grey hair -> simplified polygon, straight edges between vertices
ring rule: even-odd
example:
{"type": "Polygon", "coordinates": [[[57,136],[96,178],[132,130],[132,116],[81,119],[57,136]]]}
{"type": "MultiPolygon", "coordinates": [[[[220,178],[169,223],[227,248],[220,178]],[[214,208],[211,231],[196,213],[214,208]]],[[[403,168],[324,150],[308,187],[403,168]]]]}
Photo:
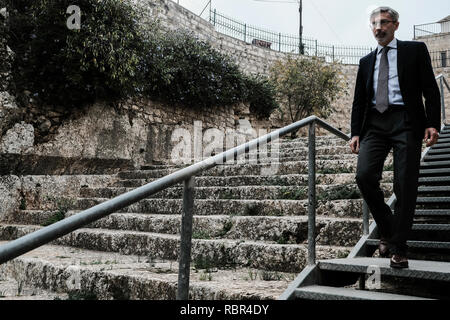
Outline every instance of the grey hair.
{"type": "Polygon", "coordinates": [[[399,19],[399,13],[390,7],[382,6],[373,10],[370,16],[370,19],[372,19],[372,17],[378,14],[385,13],[387,12],[391,17],[391,19],[395,22],[397,22],[399,19]]]}

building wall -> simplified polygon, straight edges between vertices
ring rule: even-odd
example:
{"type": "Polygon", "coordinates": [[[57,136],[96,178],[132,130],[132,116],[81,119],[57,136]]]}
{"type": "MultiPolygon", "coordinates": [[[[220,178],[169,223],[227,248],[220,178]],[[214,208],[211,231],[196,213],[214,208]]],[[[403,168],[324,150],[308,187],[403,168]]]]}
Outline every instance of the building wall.
{"type": "Polygon", "coordinates": [[[443,51],[450,50],[450,32],[446,32],[448,33],[441,33],[433,35],[427,36],[421,36],[416,38],[417,41],[421,41],[426,43],[428,50],[431,52],[443,51]]]}
{"type": "MultiPolygon", "coordinates": [[[[417,37],[416,40],[424,42],[427,46],[428,50],[433,53],[438,52],[447,51],[447,67],[440,67],[442,64],[438,61],[433,61],[434,68],[434,72],[436,76],[443,74],[449,84],[450,84],[450,32],[442,33],[426,36],[417,37]]],[[[446,118],[448,123],[450,123],[450,91],[444,87],[445,111],[446,118]]],[[[437,54],[434,58],[440,58],[437,54]]]]}

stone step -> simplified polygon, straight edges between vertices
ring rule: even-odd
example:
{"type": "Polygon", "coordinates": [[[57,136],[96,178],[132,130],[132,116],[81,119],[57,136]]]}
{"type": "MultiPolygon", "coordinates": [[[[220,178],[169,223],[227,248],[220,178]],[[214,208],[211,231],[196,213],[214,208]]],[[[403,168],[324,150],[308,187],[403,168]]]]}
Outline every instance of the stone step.
{"type": "Polygon", "coordinates": [[[436,161],[449,160],[450,158],[450,153],[446,154],[442,154],[428,155],[424,157],[424,161],[429,162],[436,161]]]}
{"type": "MultiPolygon", "coordinates": [[[[199,215],[224,215],[222,214],[241,216],[299,216],[308,214],[308,200],[266,200],[262,201],[258,200],[220,200],[196,199],[194,202],[194,214],[199,215]]],[[[166,214],[182,214],[182,199],[144,199],[121,210],[118,212],[141,213],[166,214]]],[[[348,200],[317,201],[316,214],[331,217],[361,217],[362,209],[362,199],[346,199],[348,200]]],[[[110,199],[92,198],[81,198],[77,200],[73,210],[85,210],[110,199]]]]}
{"type": "MultiPolygon", "coordinates": [[[[193,239],[241,239],[259,241],[270,241],[281,244],[288,244],[303,243],[307,240],[308,220],[307,216],[293,217],[241,217],[218,215],[214,216],[193,216],[193,239]]],[[[114,213],[85,227],[118,230],[125,230],[154,233],[175,234],[180,234],[181,215],[159,215],[128,213],[114,213]]],[[[350,246],[356,244],[362,233],[362,221],[358,219],[330,218],[318,216],[316,220],[317,244],[337,246],[350,246]]],[[[18,212],[15,216],[14,224],[37,225],[44,225],[49,220],[53,213],[48,211],[31,210],[18,212]]],[[[69,217],[79,212],[71,211],[64,216],[69,217]]]]}
{"type": "Polygon", "coordinates": [[[436,149],[450,148],[450,143],[447,142],[441,143],[439,141],[431,148],[436,149]]]}
{"type": "MultiPolygon", "coordinates": [[[[436,249],[437,250],[443,250],[447,251],[450,250],[450,242],[442,241],[426,241],[412,240],[408,240],[407,243],[409,249],[425,249],[429,251],[436,249]]],[[[378,246],[380,240],[376,239],[368,239],[366,242],[367,245],[372,246],[378,246]]]]}
{"type": "MultiPolygon", "coordinates": [[[[4,264],[0,265],[0,273],[13,279],[20,279],[26,285],[43,288],[61,294],[69,292],[72,297],[105,300],[175,300],[176,296],[178,276],[178,262],[171,260],[151,259],[151,257],[85,250],[64,246],[45,245],[4,264]]],[[[209,267],[208,264],[199,260],[191,263],[189,300],[238,300],[249,299],[254,300],[277,299],[295,277],[295,273],[272,272],[263,270],[248,268],[235,268],[221,269],[209,267]]]]}
{"type": "MultiPolygon", "coordinates": [[[[411,232],[414,240],[408,240],[408,258],[416,260],[426,260],[433,261],[450,262],[450,242],[445,240],[449,238],[444,232],[434,231],[416,231],[411,232]]],[[[366,242],[368,246],[375,250],[378,248],[379,240],[371,239],[366,242]]],[[[375,251],[376,255],[379,251],[375,251]]]]}
{"type": "Polygon", "coordinates": [[[418,197],[416,202],[420,209],[424,208],[429,209],[433,208],[438,209],[444,209],[449,208],[450,210],[450,197],[428,196],[430,197],[418,197]]]}
{"type": "MultiPolygon", "coordinates": [[[[192,260],[209,259],[212,267],[244,267],[283,272],[299,272],[305,267],[307,256],[307,244],[277,244],[269,242],[222,239],[214,240],[192,239],[192,260]]],[[[144,255],[156,259],[177,260],[178,256],[180,238],[176,235],[131,231],[81,228],[54,241],[49,244],[68,246],[90,250],[109,252],[114,252],[126,255],[144,255]]],[[[8,225],[0,225],[0,240],[12,240],[41,228],[40,226],[20,225],[8,225]]],[[[350,247],[316,246],[318,258],[345,256],[350,252],[350,247]]]]}
{"type": "Polygon", "coordinates": [[[427,177],[436,176],[450,176],[450,168],[440,168],[436,169],[420,169],[419,174],[420,172],[420,176],[429,176],[427,177]]]}
{"type": "Polygon", "coordinates": [[[425,169],[430,168],[446,168],[450,167],[450,161],[446,160],[442,161],[433,161],[421,162],[420,167],[425,169]]]}
{"type": "Polygon", "coordinates": [[[415,212],[415,216],[422,217],[434,217],[438,216],[446,217],[450,217],[450,210],[446,209],[422,209],[420,210],[416,210],[415,212]]]}
{"type": "MultiPolygon", "coordinates": [[[[278,152],[287,153],[295,151],[308,152],[308,142],[288,141],[284,141],[280,143],[270,143],[259,148],[255,148],[249,151],[251,153],[261,153],[266,154],[272,152],[278,152]]],[[[349,145],[348,147],[348,142],[338,138],[339,139],[327,140],[316,140],[316,148],[320,155],[322,151],[320,149],[328,148],[329,150],[324,152],[327,154],[334,153],[338,153],[343,151],[348,154],[352,154],[349,145]]],[[[185,159],[179,158],[178,161],[186,160],[190,162],[190,159],[185,159]]],[[[167,159],[166,159],[162,162],[167,163],[167,159]]],[[[172,161],[175,159],[170,159],[172,161]]],[[[226,151],[225,149],[222,151],[226,151]]]]}
{"type": "MultiPolygon", "coordinates": [[[[263,176],[259,175],[231,176],[224,177],[216,176],[207,177],[205,176],[200,176],[195,178],[196,187],[230,186],[307,186],[309,178],[307,174],[291,174],[289,175],[263,176]]],[[[345,173],[341,174],[316,174],[316,184],[350,184],[355,183],[355,173],[345,173]]],[[[110,185],[113,187],[138,187],[157,180],[157,178],[150,178],[146,179],[126,179],[120,180],[110,185]]],[[[392,183],[393,179],[393,171],[385,171],[382,175],[381,183],[392,183]]]]}
{"type": "Polygon", "coordinates": [[[450,142],[450,138],[446,136],[440,136],[437,143],[439,144],[440,143],[448,143],[450,142]]]}
{"type": "Polygon", "coordinates": [[[295,290],[295,296],[297,299],[318,300],[430,300],[425,298],[412,296],[393,294],[388,293],[364,290],[357,290],[349,288],[342,288],[317,285],[313,285],[309,286],[301,287],[295,290]]]}
{"type": "Polygon", "coordinates": [[[433,194],[448,195],[450,192],[450,185],[448,186],[422,186],[418,187],[418,193],[421,194],[425,195],[426,194],[433,194]]]}
{"type": "MultiPolygon", "coordinates": [[[[259,150],[252,150],[246,154],[239,155],[239,159],[251,159],[271,157],[274,158],[280,158],[293,157],[299,159],[308,159],[309,148],[305,146],[306,147],[295,148],[271,149],[271,148],[259,150]]],[[[348,146],[318,146],[316,149],[316,158],[331,156],[335,156],[356,157],[358,156],[353,154],[348,146]]],[[[179,163],[193,164],[193,159],[189,158],[180,158],[175,159],[179,163]]],[[[160,165],[174,165],[174,159],[164,159],[160,165]]],[[[147,165],[143,164],[142,169],[153,169],[153,166],[158,166],[157,164],[153,165],[149,164],[147,165]]],[[[211,156],[201,157],[201,160],[205,160],[211,156]]],[[[392,152],[388,155],[392,157],[392,152]]],[[[230,162],[233,162],[231,158],[230,162]]]]}
{"type": "MultiPolygon", "coordinates": [[[[202,172],[197,176],[225,176],[248,175],[274,175],[297,174],[308,174],[308,161],[294,161],[296,162],[291,162],[264,164],[221,165],[218,165],[208,170],[202,172]]],[[[353,161],[341,160],[322,160],[316,161],[316,173],[320,173],[324,174],[331,173],[353,173],[356,171],[357,159],[353,161]]],[[[176,169],[147,170],[123,171],[117,174],[120,179],[135,179],[156,178],[163,177],[178,170],[176,169]]],[[[392,171],[392,162],[387,159],[385,165],[385,171],[392,171]]]]}
{"type": "MultiPolygon", "coordinates": [[[[319,147],[345,147],[349,148],[348,144],[349,143],[344,140],[339,138],[335,139],[316,139],[316,148],[319,147]]],[[[295,149],[307,147],[309,145],[307,141],[284,141],[281,143],[279,143],[279,148],[283,150],[286,149],[295,149]]]]}
{"type": "MultiPolygon", "coordinates": [[[[425,224],[429,225],[438,224],[446,224],[450,223],[450,210],[446,209],[416,209],[415,212],[414,218],[414,222],[420,224],[425,224]]],[[[430,235],[433,236],[435,235],[430,235]]]]}
{"type": "MultiPolygon", "coordinates": [[[[243,164],[261,164],[281,162],[287,162],[304,161],[308,160],[308,155],[296,156],[291,153],[286,155],[277,153],[277,154],[262,155],[252,154],[247,155],[246,157],[235,161],[227,161],[226,164],[234,165],[243,164]]],[[[316,155],[316,161],[321,160],[345,160],[352,161],[357,159],[357,155],[353,154],[337,154],[335,155],[316,155]]],[[[162,167],[158,168],[157,166],[153,165],[149,165],[141,167],[142,170],[162,169],[162,167]]],[[[182,163],[189,163],[193,164],[193,161],[188,160],[182,163]]]]}
{"type": "Polygon", "coordinates": [[[428,152],[429,156],[430,155],[447,154],[450,153],[450,148],[446,148],[436,149],[431,148],[428,152]]]}
{"type": "MultiPolygon", "coordinates": [[[[334,135],[316,135],[316,141],[323,141],[325,142],[330,141],[335,141],[345,143],[345,140],[334,135]]],[[[278,140],[284,143],[285,142],[297,142],[308,143],[309,139],[307,136],[305,137],[290,138],[286,137],[281,138],[278,140]]]]}
{"type": "MultiPolygon", "coordinates": [[[[308,186],[242,186],[232,187],[226,186],[222,187],[216,186],[214,187],[195,187],[195,199],[253,199],[260,200],[277,199],[300,200],[308,198],[308,186]]],[[[336,185],[316,185],[316,196],[318,200],[361,199],[359,188],[356,184],[338,184],[336,185]]],[[[121,188],[108,187],[104,188],[80,188],[80,197],[93,198],[113,198],[125,193],[133,190],[133,188],[121,188]]],[[[161,191],[148,198],[157,198],[180,199],[183,197],[183,186],[176,186],[161,191]]],[[[392,184],[382,184],[381,187],[385,194],[385,197],[389,197],[393,193],[393,188],[392,184]]]]}
{"type": "Polygon", "coordinates": [[[420,177],[419,180],[419,185],[442,185],[447,186],[445,185],[450,185],[450,176],[441,176],[439,177],[420,177]]]}
{"type": "Polygon", "coordinates": [[[4,268],[0,267],[0,301],[11,300],[67,300],[69,296],[65,293],[52,292],[39,288],[34,287],[24,283],[24,280],[18,277],[18,279],[11,278],[4,275],[3,269],[4,268]]]}
{"type": "MultiPolygon", "coordinates": [[[[233,161],[239,161],[251,159],[253,160],[260,159],[268,159],[273,161],[273,159],[281,159],[284,161],[289,158],[302,159],[308,159],[309,152],[309,148],[300,148],[298,149],[290,148],[288,149],[260,150],[258,151],[252,150],[248,153],[239,155],[236,159],[230,159],[226,162],[233,164],[233,161]]],[[[331,159],[348,158],[352,159],[358,156],[352,153],[349,147],[320,147],[316,149],[316,159],[331,159]]],[[[175,159],[167,159],[161,162],[163,164],[145,164],[141,166],[141,170],[146,170],[155,169],[159,167],[162,168],[165,166],[181,166],[184,164],[193,164],[195,159],[179,157],[175,159]]],[[[210,155],[195,160],[196,162],[210,158],[210,155]]],[[[392,156],[391,152],[388,156],[392,156]]]]}
{"type": "Polygon", "coordinates": [[[102,158],[68,157],[60,156],[54,156],[34,154],[6,153],[0,153],[0,175],[19,175],[23,176],[30,175],[103,175],[114,174],[121,170],[131,170],[134,168],[132,159],[102,158]]]}
{"type": "Polygon", "coordinates": [[[322,260],[318,262],[320,270],[335,271],[362,274],[366,274],[369,267],[377,266],[381,276],[396,277],[414,279],[418,279],[438,281],[450,283],[450,262],[425,261],[419,260],[409,260],[409,268],[401,269],[391,268],[389,264],[389,259],[360,257],[356,258],[338,259],[326,260],[322,260]]]}
{"type": "Polygon", "coordinates": [[[450,242],[450,224],[446,224],[442,223],[441,224],[423,223],[415,223],[412,228],[412,234],[410,238],[412,240],[428,241],[439,242],[450,242]]]}

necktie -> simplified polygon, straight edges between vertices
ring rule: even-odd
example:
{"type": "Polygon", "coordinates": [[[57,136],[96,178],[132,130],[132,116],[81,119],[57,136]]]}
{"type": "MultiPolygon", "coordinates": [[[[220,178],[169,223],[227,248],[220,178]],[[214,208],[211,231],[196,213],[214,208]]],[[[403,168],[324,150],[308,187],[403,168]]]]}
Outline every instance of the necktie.
{"type": "Polygon", "coordinates": [[[388,108],[389,103],[388,90],[389,69],[389,65],[387,55],[389,48],[387,46],[382,49],[382,54],[379,67],[378,82],[377,86],[376,99],[376,104],[375,108],[381,113],[385,112],[388,108]]]}

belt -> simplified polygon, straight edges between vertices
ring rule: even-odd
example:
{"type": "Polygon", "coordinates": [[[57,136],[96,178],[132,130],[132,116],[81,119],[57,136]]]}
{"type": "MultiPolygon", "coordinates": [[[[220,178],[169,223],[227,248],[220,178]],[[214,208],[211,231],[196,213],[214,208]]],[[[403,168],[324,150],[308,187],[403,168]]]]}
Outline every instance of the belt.
{"type": "MultiPolygon", "coordinates": [[[[404,111],[406,110],[406,106],[404,105],[389,105],[387,111],[388,112],[404,111]]],[[[376,110],[375,107],[375,105],[371,105],[371,110],[376,110]]]]}

